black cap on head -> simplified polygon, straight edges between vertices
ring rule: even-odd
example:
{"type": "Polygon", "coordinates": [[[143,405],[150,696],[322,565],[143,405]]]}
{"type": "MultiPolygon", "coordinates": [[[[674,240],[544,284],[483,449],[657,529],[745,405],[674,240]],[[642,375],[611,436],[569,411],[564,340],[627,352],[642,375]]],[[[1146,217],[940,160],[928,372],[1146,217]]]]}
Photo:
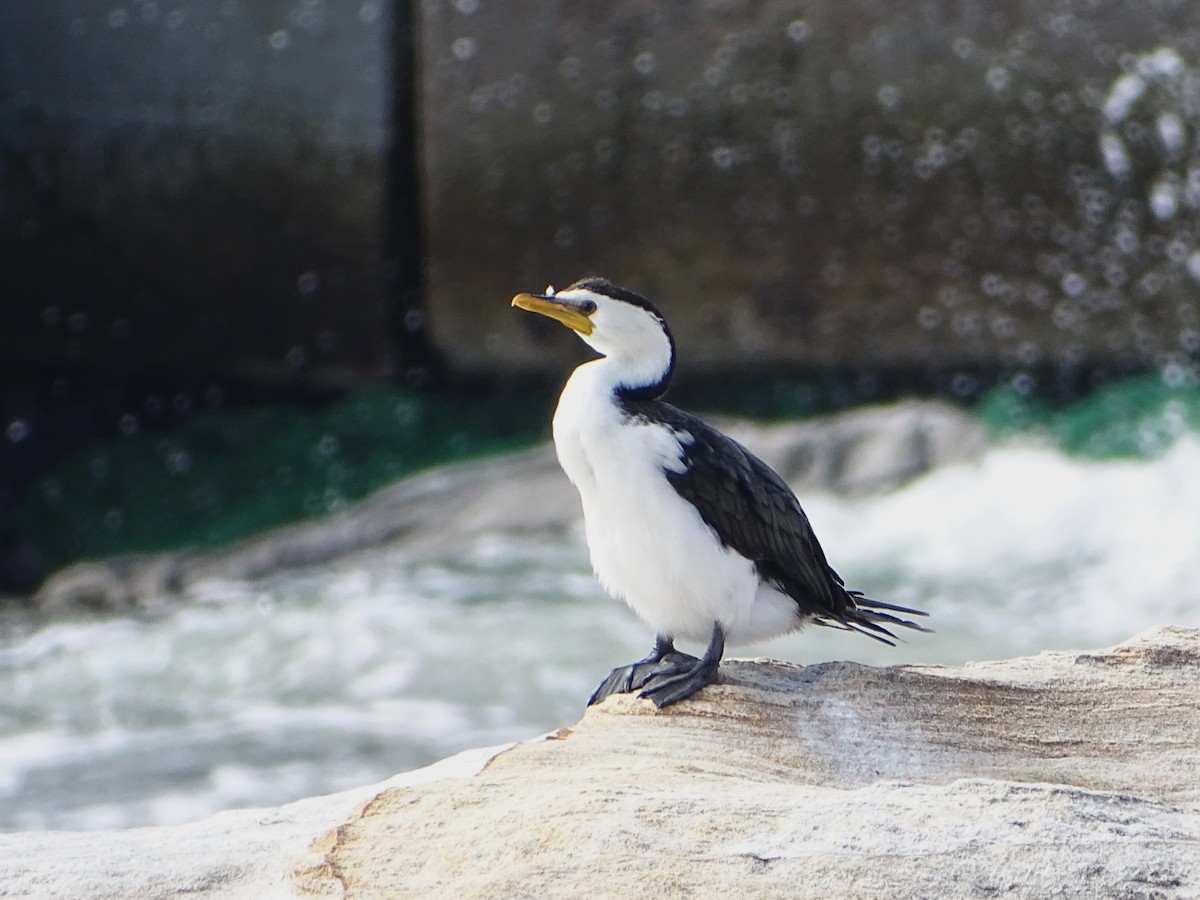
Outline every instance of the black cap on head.
{"type": "Polygon", "coordinates": [[[596,276],[586,276],[578,280],[559,293],[575,289],[582,289],[613,298],[647,310],[662,320],[662,315],[656,307],[644,297],[633,291],[617,285],[602,277],[596,276]]]}

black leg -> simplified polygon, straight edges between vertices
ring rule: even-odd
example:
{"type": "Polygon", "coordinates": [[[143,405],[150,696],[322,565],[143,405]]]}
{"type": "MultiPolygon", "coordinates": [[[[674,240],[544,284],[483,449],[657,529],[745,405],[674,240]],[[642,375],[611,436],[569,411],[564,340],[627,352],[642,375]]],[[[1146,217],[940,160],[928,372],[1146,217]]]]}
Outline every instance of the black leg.
{"type": "Polygon", "coordinates": [[[698,660],[688,657],[690,661],[670,666],[661,666],[646,679],[638,696],[650,699],[660,708],[673,704],[689,697],[704,687],[716,681],[719,664],[724,652],[725,634],[720,622],[715,622],[710,642],[702,658],[698,660]]]}
{"type": "Polygon", "coordinates": [[[660,634],[656,636],[654,649],[647,657],[634,663],[614,669],[593,693],[588,702],[589,706],[601,702],[611,694],[628,693],[641,688],[660,671],[675,672],[699,662],[695,657],[675,651],[671,636],[660,634]]]}

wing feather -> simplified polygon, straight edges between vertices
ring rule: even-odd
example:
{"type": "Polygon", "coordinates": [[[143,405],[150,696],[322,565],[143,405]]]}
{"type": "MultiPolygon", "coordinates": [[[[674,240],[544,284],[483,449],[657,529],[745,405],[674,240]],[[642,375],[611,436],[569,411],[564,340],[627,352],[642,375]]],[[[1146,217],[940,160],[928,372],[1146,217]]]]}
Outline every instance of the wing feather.
{"type": "Polygon", "coordinates": [[[684,448],[684,472],[665,470],[665,475],[680,496],[693,504],[724,545],[752,561],[762,578],[795,599],[801,610],[823,624],[856,630],[887,643],[892,635],[882,623],[926,630],[919,626],[882,610],[923,616],[919,611],[869,600],[857,592],[847,592],[841,579],[828,563],[810,523],[795,494],[773,469],[738,443],[697,418],[660,400],[628,401],[626,411],[630,416],[650,420],[674,429],[684,448]]]}

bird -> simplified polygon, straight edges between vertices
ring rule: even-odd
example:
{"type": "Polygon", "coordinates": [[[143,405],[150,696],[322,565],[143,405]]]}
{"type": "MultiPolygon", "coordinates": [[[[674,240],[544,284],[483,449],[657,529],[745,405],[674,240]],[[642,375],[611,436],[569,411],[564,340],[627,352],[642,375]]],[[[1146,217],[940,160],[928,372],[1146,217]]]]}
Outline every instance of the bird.
{"type": "Polygon", "coordinates": [[[516,294],[510,305],[555,320],[573,331],[600,356],[576,367],[562,390],[551,425],[558,461],[581,498],[586,539],[594,573],[607,593],[626,602],[655,632],[653,651],[642,660],[615,668],[588,699],[589,707],[614,694],[634,693],[663,709],[716,682],[725,646],[756,642],[794,631],[810,623],[859,632],[890,645],[896,638],[889,626],[929,631],[903,616],[926,616],[925,612],[870,599],[847,587],[831,566],[799,501],[780,475],[746,448],[697,417],[663,401],[676,365],[676,343],[660,310],[640,294],[597,276],[587,276],[560,290],[516,294]],[[677,650],[676,639],[707,645],[700,658],[677,650]]]}

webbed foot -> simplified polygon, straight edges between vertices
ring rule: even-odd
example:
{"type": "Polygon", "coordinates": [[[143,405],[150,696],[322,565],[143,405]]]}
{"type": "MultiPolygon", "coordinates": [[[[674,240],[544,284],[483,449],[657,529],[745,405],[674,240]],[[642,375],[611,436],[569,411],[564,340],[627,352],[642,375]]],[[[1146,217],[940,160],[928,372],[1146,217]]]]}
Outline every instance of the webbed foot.
{"type": "Polygon", "coordinates": [[[592,694],[588,702],[589,706],[599,703],[612,694],[630,693],[642,688],[652,679],[661,675],[670,675],[686,669],[699,663],[697,658],[671,649],[658,658],[649,657],[634,663],[614,669],[592,694]]]}
{"type": "Polygon", "coordinates": [[[669,668],[662,667],[647,678],[638,696],[653,701],[657,707],[662,708],[688,698],[704,687],[716,682],[719,665],[719,660],[711,660],[706,657],[700,659],[690,658],[691,663],[669,668]]]}
{"type": "Polygon", "coordinates": [[[703,656],[698,658],[674,650],[672,639],[661,635],[656,636],[655,650],[643,660],[614,670],[597,689],[589,700],[589,706],[600,702],[613,693],[627,693],[637,690],[639,698],[649,699],[661,708],[688,698],[704,687],[716,681],[720,661],[724,653],[725,633],[720,622],[714,622],[711,638],[703,656]]]}

